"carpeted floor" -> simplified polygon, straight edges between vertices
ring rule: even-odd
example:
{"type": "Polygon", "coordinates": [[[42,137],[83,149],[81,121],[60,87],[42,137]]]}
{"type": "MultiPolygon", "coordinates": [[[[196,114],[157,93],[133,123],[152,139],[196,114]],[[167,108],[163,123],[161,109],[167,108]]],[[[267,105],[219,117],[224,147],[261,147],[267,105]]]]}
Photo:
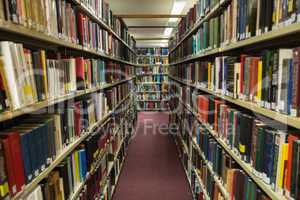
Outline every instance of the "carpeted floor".
{"type": "Polygon", "coordinates": [[[163,113],[151,112],[147,112],[145,113],[139,113],[137,133],[130,145],[127,157],[114,195],[113,200],[192,200],[192,196],[189,187],[185,174],[177,154],[176,146],[171,137],[165,134],[160,134],[157,127],[161,124],[168,124],[168,115],[163,113]]]}

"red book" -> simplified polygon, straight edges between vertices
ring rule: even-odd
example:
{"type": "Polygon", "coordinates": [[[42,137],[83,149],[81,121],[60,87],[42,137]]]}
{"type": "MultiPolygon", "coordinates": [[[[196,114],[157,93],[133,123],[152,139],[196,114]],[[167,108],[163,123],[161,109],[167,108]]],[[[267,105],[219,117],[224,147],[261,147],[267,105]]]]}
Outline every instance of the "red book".
{"type": "Polygon", "coordinates": [[[3,144],[6,163],[6,167],[8,176],[8,182],[11,194],[14,195],[20,191],[21,191],[23,187],[25,184],[25,176],[24,171],[23,160],[21,150],[20,137],[19,133],[15,132],[8,132],[6,133],[1,133],[2,140],[3,144]]]}
{"type": "Polygon", "coordinates": [[[244,74],[244,70],[245,58],[248,56],[244,54],[243,53],[240,57],[241,66],[240,69],[240,92],[239,90],[240,94],[243,94],[243,90],[244,74]]]}
{"type": "Polygon", "coordinates": [[[85,73],[84,66],[84,61],[83,57],[77,57],[76,60],[76,75],[77,85],[77,89],[80,90],[85,89],[84,82],[85,73]]]}
{"type": "Polygon", "coordinates": [[[78,12],[77,15],[77,24],[78,36],[80,44],[84,45],[84,30],[85,32],[84,27],[84,15],[82,13],[78,12]]]}
{"type": "Polygon", "coordinates": [[[299,136],[293,135],[294,134],[289,134],[288,137],[288,144],[289,144],[288,148],[288,152],[287,169],[287,174],[286,172],[287,176],[285,180],[286,180],[286,181],[284,185],[285,185],[285,189],[290,192],[291,190],[291,182],[292,166],[292,157],[293,157],[292,153],[293,147],[293,143],[294,141],[299,139],[299,136]]]}
{"type": "Polygon", "coordinates": [[[74,123],[75,135],[78,136],[82,135],[81,134],[81,112],[80,108],[81,110],[80,102],[77,102],[75,103],[74,116],[75,114],[74,119],[75,120],[74,123]]]}
{"type": "Polygon", "coordinates": [[[208,122],[208,114],[209,100],[206,96],[202,95],[199,95],[198,98],[198,110],[199,116],[201,120],[202,121],[206,123],[208,122]]]}

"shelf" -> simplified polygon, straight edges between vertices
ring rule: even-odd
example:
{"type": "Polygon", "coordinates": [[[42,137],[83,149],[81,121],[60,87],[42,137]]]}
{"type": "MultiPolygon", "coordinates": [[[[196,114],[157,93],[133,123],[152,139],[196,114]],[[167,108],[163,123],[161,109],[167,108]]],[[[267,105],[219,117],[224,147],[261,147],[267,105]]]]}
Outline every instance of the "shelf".
{"type": "MultiPolygon", "coordinates": [[[[66,147],[46,169],[41,173],[31,182],[24,187],[24,189],[11,199],[14,200],[21,199],[27,196],[39,183],[40,182],[49,175],[52,170],[62,162],[65,158],[67,156],[81,143],[97,128],[101,125],[102,125],[106,124],[107,120],[112,114],[114,112],[109,112],[108,114],[104,116],[101,120],[97,122],[93,125],[77,139],[66,147]]],[[[116,107],[117,107],[123,103],[129,96],[128,94],[124,99],[119,102],[116,107]]]]}
{"type": "Polygon", "coordinates": [[[168,91],[162,92],[164,91],[135,91],[135,93],[168,93],[168,91]]]}
{"type": "Polygon", "coordinates": [[[213,7],[203,18],[198,19],[196,23],[194,25],[183,37],[175,46],[174,48],[169,51],[169,55],[170,54],[185,40],[195,32],[196,32],[200,25],[202,25],[204,22],[208,20],[222,9],[224,9],[224,5],[230,0],[221,0],[218,4],[213,7]]]}
{"type": "Polygon", "coordinates": [[[158,55],[160,54],[154,55],[139,55],[141,54],[137,55],[137,57],[168,57],[168,55],[158,55]]]}
{"type": "Polygon", "coordinates": [[[240,166],[253,180],[272,200],[279,200],[288,199],[283,196],[277,193],[271,189],[270,185],[267,184],[260,178],[253,173],[253,169],[250,164],[246,163],[235,153],[233,151],[225,142],[218,137],[216,132],[212,129],[211,129],[209,125],[200,121],[197,114],[190,106],[185,104],[180,100],[180,102],[184,105],[186,109],[192,113],[198,120],[201,124],[205,126],[205,128],[209,131],[210,135],[212,135],[218,143],[240,166]]]}
{"type": "Polygon", "coordinates": [[[196,169],[194,169],[194,174],[195,172],[196,178],[197,178],[201,188],[202,188],[203,194],[204,194],[204,198],[207,200],[210,200],[210,198],[207,192],[206,188],[203,183],[201,178],[200,178],[198,173],[196,169]]]}
{"type": "Polygon", "coordinates": [[[300,32],[300,23],[294,23],[296,24],[292,24],[285,27],[279,28],[275,30],[270,31],[244,40],[239,41],[229,44],[226,46],[206,51],[206,52],[201,53],[194,55],[192,55],[180,61],[172,63],[169,64],[172,65],[177,65],[186,62],[212,55],[219,53],[223,53],[232,50],[247,46],[248,46],[264,42],[271,40],[278,39],[278,38],[293,34],[300,32]]]}
{"type": "Polygon", "coordinates": [[[146,74],[136,74],[136,76],[158,76],[159,75],[166,76],[169,74],[167,73],[150,73],[146,74]]]}
{"type": "Polygon", "coordinates": [[[137,82],[136,84],[142,85],[153,84],[161,84],[165,81],[161,82],[137,82]]]}
{"type": "Polygon", "coordinates": [[[158,108],[139,108],[136,110],[141,111],[168,111],[168,109],[158,108]]]}
{"type": "Polygon", "coordinates": [[[207,167],[219,188],[225,200],[229,200],[230,199],[229,196],[228,192],[225,187],[223,183],[221,182],[219,177],[217,176],[213,170],[213,168],[210,162],[209,163],[205,156],[201,149],[200,149],[198,144],[197,143],[194,138],[191,138],[194,146],[195,146],[198,152],[204,161],[207,166],[207,167]]]}
{"type": "Polygon", "coordinates": [[[188,86],[193,87],[202,91],[210,94],[237,105],[244,108],[249,110],[267,117],[273,119],[277,121],[295,128],[300,129],[300,118],[298,117],[294,117],[280,113],[276,111],[268,109],[261,107],[255,103],[233,98],[231,97],[222,95],[210,90],[191,84],[188,83],[182,80],[176,78],[169,75],[170,78],[182,84],[184,84],[188,86]]]}
{"type": "Polygon", "coordinates": [[[159,100],[135,100],[138,102],[162,102],[169,101],[169,99],[163,99],[159,100]]]}
{"type": "Polygon", "coordinates": [[[135,64],[135,67],[152,67],[157,66],[168,67],[171,65],[167,64],[135,64]]]}
{"type": "Polygon", "coordinates": [[[94,20],[105,29],[112,34],[120,41],[130,50],[136,55],[136,53],[121,37],[110,27],[101,19],[96,16],[95,16],[94,12],[85,5],[78,0],[72,0],[81,10],[85,12],[85,14],[90,15],[88,16],[94,19],[92,20],[94,20]]]}
{"type": "MultiPolygon", "coordinates": [[[[95,171],[99,168],[101,161],[106,153],[107,153],[107,150],[108,146],[106,146],[102,152],[101,152],[99,157],[98,158],[96,162],[94,162],[94,167],[88,172],[86,180],[81,183],[75,190],[75,191],[69,199],[70,200],[76,200],[86,183],[86,181],[90,175],[95,173],[95,171]]],[[[105,181],[106,183],[107,176],[105,176],[101,182],[100,186],[101,185],[103,185],[105,181]]],[[[123,139],[120,146],[117,154],[119,153],[121,146],[122,144],[123,146],[124,139],[123,139]]],[[[113,164],[109,170],[110,172],[111,168],[112,170],[113,164]]],[[[121,130],[120,129],[120,127],[119,127],[117,131],[121,130]]],[[[107,175],[109,174],[108,172],[107,175]]]]}
{"type": "Polygon", "coordinates": [[[113,83],[109,84],[105,84],[102,86],[96,88],[78,91],[75,92],[71,94],[64,95],[55,99],[51,99],[38,102],[35,103],[30,105],[27,105],[23,108],[11,111],[5,111],[2,113],[0,113],[0,122],[6,121],[22,115],[31,113],[39,110],[56,104],[64,101],[88,94],[104,89],[110,88],[128,81],[132,80],[134,77],[132,77],[132,78],[113,83]]]}
{"type": "Polygon", "coordinates": [[[81,45],[72,43],[62,39],[49,35],[45,33],[30,29],[21,25],[15,24],[12,23],[8,21],[3,21],[5,22],[0,23],[0,31],[2,31],[15,34],[17,35],[24,36],[29,38],[34,39],[35,43],[37,41],[45,42],[54,45],[62,47],[70,48],[70,49],[83,52],[88,53],[105,58],[111,60],[134,66],[135,66],[135,63],[130,63],[132,62],[125,61],[119,58],[114,57],[98,51],[84,47],[81,45]]]}
{"type": "Polygon", "coordinates": [[[22,191],[12,198],[12,200],[22,199],[27,196],[30,192],[34,190],[39,183],[40,182],[49,175],[52,170],[62,162],[65,158],[67,156],[81,143],[93,132],[95,128],[99,127],[102,124],[110,117],[112,113],[109,113],[101,120],[97,122],[89,128],[89,131],[87,131],[80,136],[82,137],[77,138],[77,139],[66,147],[46,169],[36,177],[33,181],[26,185],[22,191]]]}

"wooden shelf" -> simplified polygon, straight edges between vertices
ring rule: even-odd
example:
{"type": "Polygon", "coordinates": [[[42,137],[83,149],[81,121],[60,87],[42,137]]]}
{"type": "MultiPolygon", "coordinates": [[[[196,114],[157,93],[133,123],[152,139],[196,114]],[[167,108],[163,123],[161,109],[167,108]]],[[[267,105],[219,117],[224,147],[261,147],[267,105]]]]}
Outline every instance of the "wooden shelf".
{"type": "Polygon", "coordinates": [[[181,104],[183,104],[187,110],[191,112],[197,119],[209,132],[211,136],[213,136],[218,143],[240,166],[257,185],[273,200],[280,200],[287,199],[287,198],[277,193],[271,189],[270,185],[267,184],[260,178],[253,173],[253,169],[251,165],[245,162],[235,153],[233,151],[225,142],[218,137],[216,132],[207,124],[200,121],[197,114],[191,107],[180,100],[181,104]]]}
{"type": "MultiPolygon", "coordinates": [[[[102,125],[106,124],[107,120],[113,114],[113,110],[106,115],[99,121],[94,124],[85,132],[78,138],[73,142],[70,144],[65,148],[63,150],[49,166],[42,172],[31,182],[25,186],[23,190],[11,199],[14,200],[20,200],[22,199],[32,192],[41,181],[49,175],[51,171],[63,161],[70,153],[74,151],[74,149],[86,139],[90,134],[94,132],[95,129],[102,125]]],[[[128,98],[130,94],[127,95],[127,96],[116,105],[116,108],[124,102],[128,98]]]]}
{"type": "Polygon", "coordinates": [[[56,104],[65,101],[78,97],[95,92],[104,89],[110,88],[128,81],[132,80],[134,77],[114,83],[104,85],[99,87],[85,90],[77,91],[73,93],[69,94],[53,99],[46,100],[34,103],[35,104],[28,105],[23,108],[22,108],[15,110],[9,111],[5,111],[2,113],[0,113],[0,122],[6,121],[22,115],[31,113],[39,110],[56,104]]]}
{"type": "Polygon", "coordinates": [[[203,18],[198,19],[198,21],[194,24],[193,28],[186,33],[183,37],[175,46],[175,47],[170,50],[169,53],[170,54],[177,48],[178,48],[180,44],[184,41],[195,32],[198,30],[199,26],[203,24],[206,21],[213,17],[217,13],[221,10],[224,9],[224,5],[231,0],[221,0],[218,4],[213,7],[203,18]]]}
{"type": "Polygon", "coordinates": [[[300,118],[298,117],[294,117],[280,113],[276,111],[264,108],[254,103],[238,99],[235,99],[231,97],[222,95],[210,90],[191,84],[188,83],[182,80],[181,80],[169,75],[170,78],[182,84],[199,89],[199,90],[215,96],[234,104],[246,109],[272,119],[295,128],[300,129],[300,118]]]}
{"type": "Polygon", "coordinates": [[[45,33],[30,29],[21,25],[15,24],[12,23],[8,21],[3,21],[5,22],[0,23],[0,31],[14,34],[27,37],[36,40],[34,41],[38,41],[45,42],[51,44],[50,47],[54,45],[55,46],[63,47],[82,52],[89,53],[93,55],[97,56],[118,62],[130,65],[135,66],[135,63],[128,62],[116,57],[114,57],[98,51],[84,47],[81,45],[77,44],[49,35],[45,33]]]}
{"type": "Polygon", "coordinates": [[[170,63],[170,65],[176,65],[187,62],[197,59],[202,58],[207,56],[225,52],[236,49],[268,41],[280,38],[289,35],[295,34],[300,32],[300,23],[295,23],[285,27],[279,28],[250,38],[232,43],[229,44],[223,47],[218,48],[205,51],[206,52],[199,53],[195,55],[188,56],[188,57],[181,60],[181,61],[170,63]]]}

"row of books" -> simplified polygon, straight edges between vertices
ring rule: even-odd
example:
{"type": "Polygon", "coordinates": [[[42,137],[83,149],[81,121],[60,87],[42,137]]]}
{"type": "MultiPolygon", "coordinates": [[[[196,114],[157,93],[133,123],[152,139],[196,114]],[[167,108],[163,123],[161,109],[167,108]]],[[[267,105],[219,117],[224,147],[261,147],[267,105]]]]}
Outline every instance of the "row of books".
{"type": "Polygon", "coordinates": [[[167,56],[169,52],[168,48],[160,47],[157,47],[153,48],[137,48],[136,51],[138,55],[153,56],[159,56],[164,55],[162,56],[167,56]]]}
{"type": "MultiPolygon", "coordinates": [[[[300,10],[298,7],[298,0],[293,0],[289,2],[282,0],[270,0],[266,1],[258,0],[233,0],[221,7],[220,6],[221,13],[214,17],[206,20],[199,26],[196,33],[188,37],[175,52],[172,52],[171,61],[173,62],[177,59],[190,55],[201,52],[204,50],[215,48],[242,40],[273,30],[287,26],[293,23],[298,23],[299,19],[298,14],[300,10]]],[[[174,40],[170,43],[171,48],[175,46],[187,31],[191,29],[197,20],[205,16],[210,9],[216,5],[223,2],[215,1],[199,0],[191,10],[186,17],[181,20],[178,27],[178,33],[174,40]]]]}
{"type": "Polygon", "coordinates": [[[148,102],[144,101],[146,102],[138,102],[137,109],[140,110],[158,110],[162,109],[163,110],[168,108],[168,105],[166,101],[156,102],[148,102]]]}
{"type": "Polygon", "coordinates": [[[211,61],[202,61],[180,66],[172,72],[180,77],[180,78],[188,80],[192,83],[196,83],[200,86],[216,92],[225,95],[235,98],[254,102],[260,106],[293,116],[299,117],[299,105],[300,105],[299,90],[299,51],[298,47],[293,49],[286,49],[264,50],[261,54],[251,55],[243,54],[239,56],[217,57],[211,61]]]}
{"type": "Polygon", "coordinates": [[[136,99],[139,100],[145,100],[143,101],[152,100],[163,101],[168,99],[168,95],[164,93],[144,93],[142,94],[136,94],[136,99]]]}
{"type": "MultiPolygon", "coordinates": [[[[119,123],[120,126],[117,130],[115,124],[115,119],[112,118],[101,127],[100,127],[87,138],[84,142],[50,173],[48,177],[43,180],[26,199],[41,200],[72,199],[93,199],[102,199],[110,197],[104,187],[110,179],[106,180],[108,176],[112,176],[112,174],[119,162],[123,161],[128,142],[130,135],[126,135],[125,123],[119,123]],[[75,193],[82,184],[84,184],[78,196],[74,196],[75,193]],[[110,172],[108,171],[111,164],[113,164],[110,172]],[[115,149],[119,149],[118,153],[115,149]],[[114,156],[117,157],[114,161],[114,156]]],[[[127,120],[128,118],[122,113],[122,118],[127,120]]]]}
{"type": "Polygon", "coordinates": [[[156,82],[160,83],[166,81],[168,81],[168,76],[164,75],[160,74],[162,75],[156,75],[140,76],[136,77],[136,81],[139,82],[156,82]]]}
{"type": "Polygon", "coordinates": [[[158,64],[156,65],[161,64],[169,64],[169,60],[168,57],[154,56],[137,56],[137,63],[140,64],[153,64],[151,65],[158,64]]]}
{"type": "Polygon", "coordinates": [[[86,6],[96,17],[103,20],[107,25],[113,29],[115,33],[119,36],[133,49],[135,49],[136,45],[136,43],[132,36],[128,33],[128,28],[124,22],[118,17],[114,16],[111,9],[110,10],[109,5],[106,1],[100,0],[95,0],[91,1],[85,0],[79,0],[82,4],[86,6]]]}
{"type": "Polygon", "coordinates": [[[136,92],[148,92],[146,91],[152,92],[156,91],[157,92],[161,92],[162,88],[160,84],[156,85],[152,85],[148,84],[150,85],[143,84],[140,84],[136,85],[136,92]]]}
{"type": "Polygon", "coordinates": [[[0,43],[0,65],[1,99],[1,111],[10,109],[14,110],[34,103],[38,101],[42,101],[48,99],[53,99],[68,94],[70,94],[78,90],[89,89],[100,86],[106,83],[111,83],[122,79],[129,78],[133,73],[133,67],[112,62],[107,62],[100,59],[86,59],[82,57],[65,57],[57,53],[47,52],[44,50],[33,50],[25,48],[22,44],[4,41],[0,43]]]}
{"type": "MultiPolygon", "coordinates": [[[[249,163],[252,167],[252,171],[256,176],[261,178],[266,184],[270,185],[270,188],[279,194],[297,199],[299,195],[296,188],[297,180],[293,179],[293,174],[297,172],[299,167],[297,162],[300,158],[297,151],[299,141],[298,130],[289,130],[275,123],[262,121],[257,115],[257,117],[247,114],[228,105],[223,101],[212,96],[201,95],[193,94],[191,98],[195,100],[190,100],[190,97],[184,95],[182,99],[197,110],[200,121],[211,127],[210,129],[216,132],[215,136],[223,140],[228,146],[228,148],[232,149],[245,163],[249,163]]],[[[184,92],[183,94],[188,94],[184,92]]]]}
{"type": "Polygon", "coordinates": [[[21,191],[23,186],[29,183],[49,166],[62,151],[70,145],[98,121],[102,120],[116,105],[119,102],[127,95],[129,91],[127,83],[117,86],[112,89],[101,92],[94,93],[91,97],[84,97],[82,100],[74,102],[63,102],[58,104],[54,110],[50,109],[47,114],[35,115],[9,126],[2,130],[0,135],[3,147],[3,175],[4,173],[2,189],[7,186],[5,181],[6,173],[11,197],[21,191]],[[12,145],[14,145],[12,150],[12,145]]]}
{"type": "Polygon", "coordinates": [[[164,73],[168,73],[168,67],[164,66],[145,66],[143,67],[136,67],[135,70],[135,74],[155,74],[164,73]]]}
{"type": "MultiPolygon", "coordinates": [[[[0,19],[10,21],[41,32],[75,43],[80,39],[81,31],[89,31],[87,30],[82,30],[82,11],[83,9],[65,0],[49,0],[45,1],[35,0],[30,2],[26,1],[1,1],[0,9],[1,9],[0,19]],[[41,10],[41,13],[37,12],[41,10]]],[[[77,2],[83,3],[92,13],[96,17],[103,20],[106,24],[114,30],[116,34],[122,38],[127,43],[133,47],[135,47],[135,42],[129,34],[126,25],[118,18],[113,15],[107,3],[101,0],[93,1],[79,1],[77,2]]],[[[88,23],[85,18],[84,23],[88,23]]],[[[92,28],[92,26],[87,28],[92,28]]]]}
{"type": "Polygon", "coordinates": [[[201,124],[197,123],[197,119],[188,111],[184,109],[180,110],[176,116],[171,118],[171,122],[178,124],[180,135],[177,140],[181,141],[182,145],[181,149],[182,159],[186,169],[190,177],[192,188],[196,195],[197,199],[209,199],[219,200],[228,198],[229,199],[270,199],[256,184],[238,165],[213,138],[205,131],[205,127],[202,127],[201,124]],[[193,124],[194,129],[189,129],[192,127],[187,127],[187,124],[189,125],[193,124]],[[185,120],[189,120],[186,124],[185,120]]]}
{"type": "MultiPolygon", "coordinates": [[[[104,159],[105,159],[100,166],[101,170],[95,170],[102,174],[93,176],[87,179],[87,180],[77,199],[83,200],[96,199],[111,199],[113,192],[113,187],[115,187],[118,178],[120,173],[121,166],[124,160],[129,143],[131,136],[133,133],[136,120],[134,113],[128,113],[130,114],[121,117],[120,114],[121,119],[128,122],[130,121],[132,123],[121,123],[117,122],[117,124],[120,124],[120,129],[119,134],[116,134],[117,140],[112,140],[108,149],[107,155],[104,159]],[[118,152],[115,150],[119,148],[118,152]],[[123,140],[122,144],[120,142],[123,140]]],[[[127,103],[123,104],[126,105],[127,103]]]]}

